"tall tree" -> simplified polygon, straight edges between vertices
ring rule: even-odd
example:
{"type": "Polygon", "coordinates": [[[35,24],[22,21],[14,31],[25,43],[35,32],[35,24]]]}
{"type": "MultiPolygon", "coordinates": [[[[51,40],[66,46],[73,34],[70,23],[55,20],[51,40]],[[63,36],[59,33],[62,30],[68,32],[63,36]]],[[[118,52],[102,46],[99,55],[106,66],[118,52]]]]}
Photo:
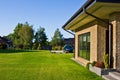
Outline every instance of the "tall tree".
{"type": "Polygon", "coordinates": [[[23,43],[23,41],[20,37],[19,31],[20,31],[23,25],[24,24],[18,23],[14,30],[14,32],[8,35],[8,39],[9,37],[10,41],[11,39],[14,45],[15,46],[16,46],[23,43]]]}
{"type": "Polygon", "coordinates": [[[23,41],[23,45],[27,47],[31,47],[34,34],[34,31],[32,27],[34,27],[30,25],[26,22],[26,23],[22,25],[24,26],[20,29],[19,33],[20,37],[23,41]]]}
{"type": "Polygon", "coordinates": [[[59,30],[58,27],[54,33],[54,37],[53,35],[51,43],[53,47],[57,46],[55,47],[60,46],[62,47],[63,45],[63,36],[59,30]]]}
{"type": "Polygon", "coordinates": [[[27,22],[23,24],[22,23],[18,23],[14,30],[14,33],[8,35],[8,37],[12,40],[14,45],[17,46],[21,45],[20,46],[22,45],[26,47],[26,46],[30,48],[31,47],[34,33],[34,31],[32,27],[34,26],[29,25],[27,22]]]}
{"type": "MultiPolygon", "coordinates": [[[[46,45],[47,43],[47,39],[48,39],[45,32],[45,28],[41,27],[37,30],[37,31],[35,35],[35,44],[39,47],[40,44],[41,47],[46,45]]],[[[41,48],[37,48],[40,49],[41,49],[41,48]]]]}

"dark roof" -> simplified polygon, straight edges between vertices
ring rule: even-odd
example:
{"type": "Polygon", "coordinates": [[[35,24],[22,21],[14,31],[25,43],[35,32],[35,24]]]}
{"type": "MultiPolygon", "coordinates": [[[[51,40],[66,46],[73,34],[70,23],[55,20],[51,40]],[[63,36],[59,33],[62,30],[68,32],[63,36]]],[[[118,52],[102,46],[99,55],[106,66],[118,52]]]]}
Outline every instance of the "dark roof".
{"type": "Polygon", "coordinates": [[[83,12],[83,8],[87,8],[91,5],[92,5],[97,2],[102,2],[107,3],[105,2],[110,3],[120,3],[120,0],[87,0],[87,1],[75,14],[61,27],[64,28],[75,18],[82,12],[83,12]]]}
{"type": "Polygon", "coordinates": [[[12,41],[4,37],[1,37],[0,35],[0,43],[6,42],[8,44],[12,44],[12,41]]]}

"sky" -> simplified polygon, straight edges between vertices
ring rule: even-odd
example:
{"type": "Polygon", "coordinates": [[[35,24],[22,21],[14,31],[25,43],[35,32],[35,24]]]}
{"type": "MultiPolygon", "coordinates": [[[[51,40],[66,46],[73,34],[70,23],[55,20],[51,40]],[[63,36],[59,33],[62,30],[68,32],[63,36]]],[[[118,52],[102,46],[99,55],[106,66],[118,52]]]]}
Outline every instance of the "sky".
{"type": "Polygon", "coordinates": [[[53,36],[56,29],[59,28],[59,29],[63,35],[64,38],[70,38],[74,36],[70,34],[62,29],[62,27],[76,11],[88,0],[0,0],[0,36],[5,36],[11,33],[13,33],[13,31],[18,23],[23,23],[27,22],[31,25],[33,25],[33,29],[37,30],[40,26],[45,28],[45,31],[49,41],[50,40],[53,36]]]}

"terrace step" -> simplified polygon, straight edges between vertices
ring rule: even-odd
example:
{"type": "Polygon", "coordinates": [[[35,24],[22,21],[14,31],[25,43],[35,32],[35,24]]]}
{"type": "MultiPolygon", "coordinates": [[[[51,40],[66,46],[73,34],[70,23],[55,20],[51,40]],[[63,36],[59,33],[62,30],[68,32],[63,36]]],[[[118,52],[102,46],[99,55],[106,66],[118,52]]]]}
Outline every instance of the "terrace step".
{"type": "Polygon", "coordinates": [[[109,72],[109,75],[115,78],[115,79],[120,80],[120,73],[118,72],[109,72]]]}
{"type": "Polygon", "coordinates": [[[102,77],[106,80],[119,80],[109,75],[103,75],[102,77]]]}

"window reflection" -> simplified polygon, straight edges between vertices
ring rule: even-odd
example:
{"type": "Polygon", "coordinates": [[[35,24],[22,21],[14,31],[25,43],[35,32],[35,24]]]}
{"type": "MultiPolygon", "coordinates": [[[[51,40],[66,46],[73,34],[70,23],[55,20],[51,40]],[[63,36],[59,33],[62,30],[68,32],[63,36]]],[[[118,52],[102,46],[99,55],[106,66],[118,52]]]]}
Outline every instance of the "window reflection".
{"type": "Polygon", "coordinates": [[[79,57],[81,57],[85,59],[90,60],[90,33],[87,33],[79,35],[79,57]]]}

